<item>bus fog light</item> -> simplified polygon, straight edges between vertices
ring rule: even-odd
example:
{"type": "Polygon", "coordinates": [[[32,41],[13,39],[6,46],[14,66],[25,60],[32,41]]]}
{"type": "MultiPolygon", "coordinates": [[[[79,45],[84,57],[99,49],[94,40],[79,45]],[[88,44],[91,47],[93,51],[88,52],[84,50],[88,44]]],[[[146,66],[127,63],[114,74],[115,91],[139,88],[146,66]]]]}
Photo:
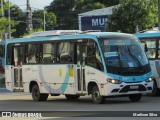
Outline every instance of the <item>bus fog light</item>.
{"type": "Polygon", "coordinates": [[[109,79],[106,80],[110,83],[115,84],[121,84],[122,82],[122,81],[114,79],[107,78],[109,79]]]}

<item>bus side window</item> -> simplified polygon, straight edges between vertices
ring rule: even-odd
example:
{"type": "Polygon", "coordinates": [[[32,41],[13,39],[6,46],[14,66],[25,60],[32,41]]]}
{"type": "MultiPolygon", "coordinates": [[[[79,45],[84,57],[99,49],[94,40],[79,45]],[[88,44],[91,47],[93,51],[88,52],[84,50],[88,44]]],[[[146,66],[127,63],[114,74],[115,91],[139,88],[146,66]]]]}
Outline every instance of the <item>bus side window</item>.
{"type": "Polygon", "coordinates": [[[95,42],[94,41],[90,41],[87,46],[87,59],[86,64],[93,67],[103,71],[103,67],[102,60],[100,54],[100,52],[95,42]]]}
{"type": "Polygon", "coordinates": [[[55,46],[56,48],[55,44],[49,43],[44,43],[43,45],[43,49],[42,58],[39,58],[43,60],[39,60],[43,63],[55,63],[55,48],[56,50],[55,46]]]}
{"type": "Polygon", "coordinates": [[[57,62],[64,63],[73,63],[74,55],[73,48],[73,44],[70,42],[60,42],[59,44],[58,42],[57,53],[57,62]]]}
{"type": "Polygon", "coordinates": [[[26,61],[29,63],[38,63],[38,56],[39,56],[37,52],[39,51],[37,51],[38,47],[37,48],[36,44],[28,44],[28,47],[26,48],[28,48],[26,52],[27,52],[26,55],[27,53],[26,57],[26,61]]]}
{"type": "Polygon", "coordinates": [[[7,47],[7,65],[11,65],[11,61],[12,53],[12,47],[13,46],[9,45],[7,47]]]}
{"type": "Polygon", "coordinates": [[[103,71],[104,70],[102,61],[101,57],[100,52],[97,45],[96,46],[96,64],[98,69],[103,71]]]}

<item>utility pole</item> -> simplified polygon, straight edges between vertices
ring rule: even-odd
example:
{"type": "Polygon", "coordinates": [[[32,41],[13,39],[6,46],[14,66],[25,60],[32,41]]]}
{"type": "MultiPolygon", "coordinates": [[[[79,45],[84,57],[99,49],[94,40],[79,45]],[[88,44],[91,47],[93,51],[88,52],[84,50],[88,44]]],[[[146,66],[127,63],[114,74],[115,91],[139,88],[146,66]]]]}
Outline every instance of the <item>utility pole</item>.
{"type": "Polygon", "coordinates": [[[11,22],[10,17],[10,0],[8,0],[9,7],[8,10],[8,15],[9,27],[9,39],[11,39],[11,25],[10,20],[11,22]]]}
{"type": "Polygon", "coordinates": [[[33,30],[31,29],[33,28],[32,21],[32,13],[30,5],[30,0],[27,0],[27,31],[33,30]]]}
{"type": "Polygon", "coordinates": [[[46,23],[46,18],[45,11],[45,7],[44,10],[44,31],[46,31],[46,25],[45,27],[46,23]]]}
{"type": "Polygon", "coordinates": [[[4,13],[3,4],[3,0],[1,0],[1,7],[2,13],[2,17],[4,17],[4,13]]]}
{"type": "Polygon", "coordinates": [[[160,0],[158,0],[158,27],[160,31],[160,0]]]}

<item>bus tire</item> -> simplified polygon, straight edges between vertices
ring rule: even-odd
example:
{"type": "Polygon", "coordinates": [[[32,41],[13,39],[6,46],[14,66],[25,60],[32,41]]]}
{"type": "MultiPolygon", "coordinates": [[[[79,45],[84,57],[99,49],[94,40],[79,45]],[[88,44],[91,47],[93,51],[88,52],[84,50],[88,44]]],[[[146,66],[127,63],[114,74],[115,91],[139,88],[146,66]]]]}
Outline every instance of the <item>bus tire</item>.
{"type": "Polygon", "coordinates": [[[34,85],[32,88],[32,97],[34,101],[46,101],[48,97],[48,94],[41,94],[39,89],[38,85],[34,85]]]}
{"type": "Polygon", "coordinates": [[[65,95],[66,99],[69,100],[75,100],[79,99],[80,96],[78,95],[65,95]]]}
{"type": "Polygon", "coordinates": [[[153,84],[153,89],[151,95],[152,96],[158,96],[158,95],[160,91],[158,91],[157,84],[157,83],[154,79],[153,84]]]}
{"type": "Polygon", "coordinates": [[[94,86],[92,90],[92,101],[97,104],[103,104],[105,101],[105,97],[100,95],[100,92],[98,86],[94,86]]]}
{"type": "Polygon", "coordinates": [[[137,102],[140,101],[141,97],[142,99],[142,94],[131,94],[133,95],[129,95],[129,99],[133,102],[137,102]]]}

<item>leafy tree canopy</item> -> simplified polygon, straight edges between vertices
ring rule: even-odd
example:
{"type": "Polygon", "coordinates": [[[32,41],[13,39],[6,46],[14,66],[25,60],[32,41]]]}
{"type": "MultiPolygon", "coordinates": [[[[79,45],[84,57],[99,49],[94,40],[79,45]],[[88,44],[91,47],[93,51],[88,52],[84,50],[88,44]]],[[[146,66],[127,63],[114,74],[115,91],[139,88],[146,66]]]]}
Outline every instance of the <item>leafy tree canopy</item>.
{"type": "Polygon", "coordinates": [[[158,4],[158,0],[151,0],[153,1],[147,0],[121,0],[120,2],[121,4],[116,7],[113,11],[113,12],[112,16],[111,14],[107,22],[106,30],[109,31],[114,31],[121,30],[122,32],[131,33],[135,33],[135,29],[137,25],[140,31],[141,30],[147,29],[154,26],[158,19],[157,20],[158,4]]]}
{"type": "Polygon", "coordinates": [[[120,0],[93,0],[94,2],[98,2],[106,6],[107,7],[119,4],[120,0]]]}
{"type": "Polygon", "coordinates": [[[49,10],[47,11],[54,12],[56,14],[57,18],[57,23],[58,25],[56,29],[78,29],[78,14],[81,13],[92,10],[97,9],[103,8],[106,6],[98,2],[94,2],[93,0],[55,0],[49,5],[51,6],[45,7],[49,10]]]}
{"type": "MultiPolygon", "coordinates": [[[[32,18],[33,20],[33,28],[36,29],[43,29],[44,27],[44,11],[42,10],[36,10],[38,11],[34,11],[33,14],[32,18]]],[[[54,13],[45,11],[46,25],[46,30],[53,30],[57,25],[56,17],[54,13]]]]}

